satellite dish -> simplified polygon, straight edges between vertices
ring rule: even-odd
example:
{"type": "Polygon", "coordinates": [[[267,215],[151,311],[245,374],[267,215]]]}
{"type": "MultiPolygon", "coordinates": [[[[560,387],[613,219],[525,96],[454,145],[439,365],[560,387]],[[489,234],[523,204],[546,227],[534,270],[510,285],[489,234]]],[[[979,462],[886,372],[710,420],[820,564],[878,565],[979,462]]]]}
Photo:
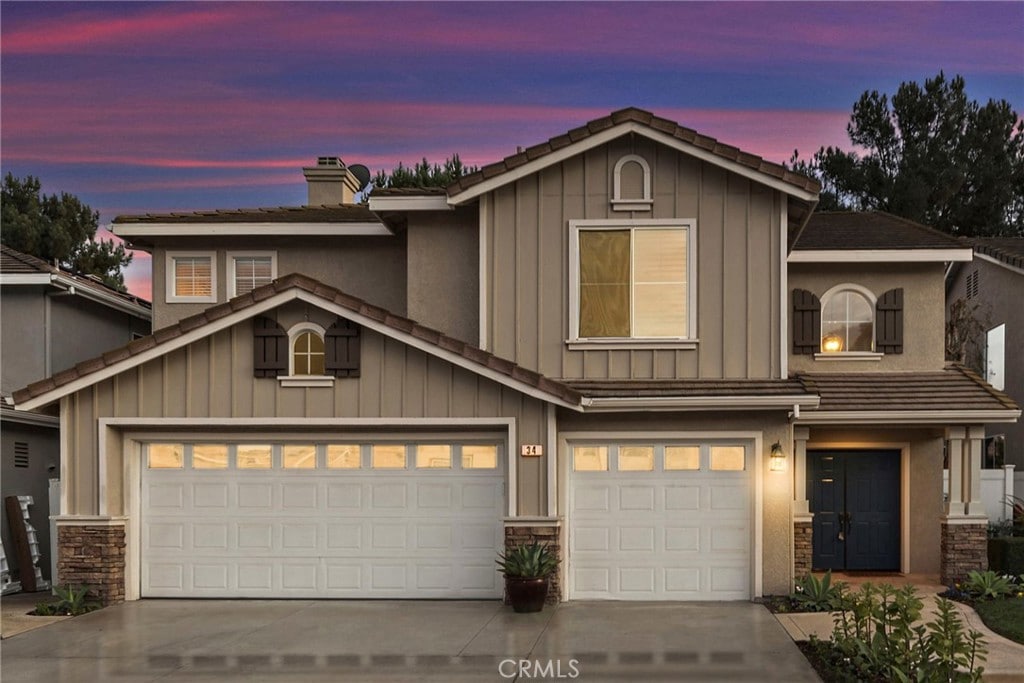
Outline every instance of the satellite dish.
{"type": "Polygon", "coordinates": [[[371,173],[367,166],[359,164],[348,165],[348,169],[359,182],[360,188],[364,188],[371,182],[371,173]]]}

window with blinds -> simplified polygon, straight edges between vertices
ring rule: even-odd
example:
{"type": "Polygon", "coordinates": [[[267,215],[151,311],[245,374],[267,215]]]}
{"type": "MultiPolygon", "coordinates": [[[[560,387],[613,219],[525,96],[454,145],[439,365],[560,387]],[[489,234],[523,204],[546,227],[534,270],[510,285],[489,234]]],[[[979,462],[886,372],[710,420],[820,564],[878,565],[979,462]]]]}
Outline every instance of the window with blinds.
{"type": "Polygon", "coordinates": [[[608,338],[679,339],[691,338],[689,276],[690,226],[645,226],[639,225],[634,227],[582,228],[578,230],[578,339],[608,338]]]}
{"type": "Polygon", "coordinates": [[[215,300],[215,283],[213,271],[213,257],[209,255],[170,255],[171,299],[198,301],[210,301],[215,300]]]}
{"type": "Polygon", "coordinates": [[[233,270],[233,291],[232,296],[238,296],[246,294],[256,288],[270,283],[275,277],[275,264],[273,255],[244,255],[242,256],[233,256],[231,261],[233,270]]]}

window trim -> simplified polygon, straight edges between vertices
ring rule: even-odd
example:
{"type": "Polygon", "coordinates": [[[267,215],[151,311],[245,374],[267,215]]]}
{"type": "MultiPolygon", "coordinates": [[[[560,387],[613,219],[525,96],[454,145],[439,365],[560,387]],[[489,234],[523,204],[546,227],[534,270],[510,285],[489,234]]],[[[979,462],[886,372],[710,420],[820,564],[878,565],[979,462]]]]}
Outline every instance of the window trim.
{"type": "Polygon", "coordinates": [[[635,154],[627,154],[620,158],[616,163],[613,170],[613,192],[610,204],[614,211],[645,211],[652,209],[653,201],[651,187],[651,172],[649,164],[642,156],[635,154]],[[621,192],[621,173],[624,166],[629,163],[636,163],[641,167],[643,179],[642,198],[623,198],[621,192]]]}
{"type": "Polygon", "coordinates": [[[853,283],[842,283],[834,286],[825,292],[820,298],[820,306],[819,351],[813,355],[816,360],[840,359],[847,360],[877,360],[883,357],[883,353],[875,351],[877,329],[877,298],[872,291],[860,285],[853,283]],[[853,291],[863,296],[867,300],[871,313],[871,348],[867,351],[850,351],[826,352],[821,349],[821,343],[824,338],[825,318],[825,310],[833,297],[846,291],[853,291]]]}
{"type": "Polygon", "coordinates": [[[236,271],[236,259],[243,258],[251,258],[270,257],[271,261],[271,281],[277,278],[278,274],[277,265],[277,251],[230,251],[226,252],[227,274],[227,285],[228,291],[227,296],[229,299],[238,296],[237,290],[236,271]]]}
{"type": "Polygon", "coordinates": [[[282,387],[332,387],[336,378],[332,375],[295,375],[294,354],[294,346],[298,337],[305,332],[312,332],[320,337],[325,342],[326,329],[316,323],[308,321],[303,321],[294,325],[287,330],[288,340],[288,375],[279,375],[277,379],[282,387]]]}
{"type": "MultiPolygon", "coordinates": [[[[697,330],[697,283],[696,260],[697,222],[696,218],[675,218],[671,219],[621,219],[569,220],[569,338],[566,342],[570,349],[618,348],[622,347],[645,348],[695,348],[698,341],[697,330]],[[646,228],[653,229],[673,228],[685,230],[687,243],[687,270],[686,275],[687,297],[687,321],[689,337],[603,337],[583,338],[579,336],[580,294],[580,259],[579,237],[580,231],[599,230],[633,230],[646,228]]],[[[631,290],[633,285],[631,272],[631,290]]]]}
{"type": "Polygon", "coordinates": [[[165,299],[167,303],[215,303],[217,299],[217,276],[218,266],[217,251],[166,251],[165,256],[165,299]],[[211,294],[207,296],[182,296],[176,294],[175,260],[179,258],[209,258],[211,266],[211,294]]]}

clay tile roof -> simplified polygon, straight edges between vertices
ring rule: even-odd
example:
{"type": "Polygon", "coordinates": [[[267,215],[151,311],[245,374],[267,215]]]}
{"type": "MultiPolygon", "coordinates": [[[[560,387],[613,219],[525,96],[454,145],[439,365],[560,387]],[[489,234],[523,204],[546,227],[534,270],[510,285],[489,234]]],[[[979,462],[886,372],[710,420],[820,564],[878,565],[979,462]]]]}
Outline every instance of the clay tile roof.
{"type": "Polygon", "coordinates": [[[146,309],[151,308],[150,302],[135,296],[108,286],[94,276],[79,274],[63,268],[55,266],[39,258],[16,250],[6,245],[0,244],[0,273],[21,275],[42,274],[60,275],[75,281],[75,285],[121,299],[127,303],[136,305],[146,309]]]}
{"type": "Polygon", "coordinates": [[[834,212],[817,212],[812,215],[794,246],[794,251],[825,250],[904,249],[962,249],[966,246],[956,238],[919,223],[881,211],[860,212],[838,211],[834,212]]]}
{"type": "Polygon", "coordinates": [[[377,197],[388,196],[413,196],[434,195],[443,196],[447,194],[444,187],[412,187],[390,188],[373,188],[371,196],[377,197]]]}
{"type": "Polygon", "coordinates": [[[1024,269],[1024,237],[988,237],[984,238],[975,238],[968,240],[977,253],[984,254],[1016,268],[1024,269]]]}
{"type": "Polygon", "coordinates": [[[876,411],[883,412],[909,410],[1018,410],[1017,404],[1006,394],[993,388],[973,372],[958,364],[950,364],[944,371],[911,373],[811,373],[798,375],[808,390],[822,397],[817,412],[838,411],[876,411]]]}
{"type": "Polygon", "coordinates": [[[112,222],[116,224],[177,223],[185,224],[198,223],[327,223],[350,222],[378,222],[378,218],[364,205],[339,205],[250,208],[165,213],[161,214],[119,215],[112,222]]]}
{"type": "Polygon", "coordinates": [[[578,404],[581,397],[579,393],[564,383],[549,379],[506,360],[402,316],[396,315],[307,276],[299,274],[289,274],[252,291],[251,296],[246,295],[212,307],[201,313],[184,319],[173,325],[157,330],[151,335],[135,340],[124,346],[78,364],[74,367],[14,392],[13,396],[16,403],[23,402],[95,373],[147,351],[157,348],[234,311],[244,310],[277,293],[292,289],[299,289],[314,294],[356,313],[372,318],[399,332],[409,333],[440,348],[459,355],[484,369],[498,372],[568,403],[578,404]]]}
{"type": "MultiPolygon", "coordinates": [[[[650,112],[636,108],[630,107],[591,121],[564,134],[551,138],[547,141],[525,149],[526,158],[531,161],[542,157],[570,144],[577,142],[609,128],[626,123],[635,122],[707,150],[722,158],[781,179],[788,184],[805,191],[816,193],[820,191],[820,183],[814,179],[786,170],[784,166],[767,161],[756,155],[744,152],[733,146],[722,143],[713,138],[683,127],[673,121],[656,116],[650,112]]],[[[520,157],[525,152],[518,152],[501,161],[485,166],[478,171],[464,176],[447,187],[448,195],[458,194],[488,179],[502,174],[521,164],[520,157]]]]}

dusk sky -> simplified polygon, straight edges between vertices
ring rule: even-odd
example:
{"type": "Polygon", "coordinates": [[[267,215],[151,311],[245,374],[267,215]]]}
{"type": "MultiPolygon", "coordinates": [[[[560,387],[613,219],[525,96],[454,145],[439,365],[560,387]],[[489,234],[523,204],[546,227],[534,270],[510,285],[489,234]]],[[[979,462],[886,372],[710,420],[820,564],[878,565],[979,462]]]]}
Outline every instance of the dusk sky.
{"type": "MultiPolygon", "coordinates": [[[[437,162],[456,152],[469,164],[483,165],[619,108],[636,105],[778,163],[798,149],[806,157],[823,145],[848,146],[845,128],[853,103],[865,89],[892,93],[903,80],[921,81],[942,71],[965,76],[970,97],[1007,99],[1018,113],[1024,112],[1024,3],[338,3],[2,3],[0,10],[2,172],[41,177],[45,192],[72,192],[99,211],[104,224],[118,214],[302,204],[306,197],[301,167],[328,153],[379,170],[425,158],[437,162]]],[[[141,252],[128,273],[132,292],[149,296],[149,259],[141,252]]]]}

